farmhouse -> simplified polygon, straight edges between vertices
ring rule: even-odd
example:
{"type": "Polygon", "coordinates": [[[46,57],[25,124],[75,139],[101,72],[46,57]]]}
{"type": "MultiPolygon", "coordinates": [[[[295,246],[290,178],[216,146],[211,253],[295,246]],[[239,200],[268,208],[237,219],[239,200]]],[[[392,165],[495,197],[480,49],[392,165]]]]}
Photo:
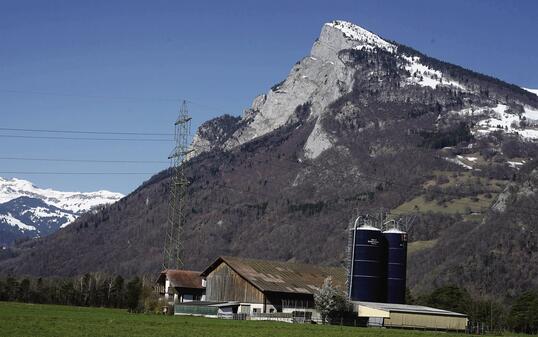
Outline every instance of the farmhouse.
{"type": "Polygon", "coordinates": [[[346,271],[342,268],[328,267],[278,261],[271,261],[230,257],[220,257],[201,274],[206,280],[206,300],[217,302],[232,302],[230,306],[232,311],[246,314],[277,313],[310,312],[316,315],[314,307],[314,294],[321,286],[327,277],[332,277],[334,285],[345,291],[346,271]]]}
{"type": "Polygon", "coordinates": [[[183,270],[167,269],[162,271],[157,280],[155,287],[158,293],[164,298],[166,303],[170,304],[194,301],[201,301],[205,300],[205,287],[203,278],[201,276],[200,272],[195,271],[183,270]]]}

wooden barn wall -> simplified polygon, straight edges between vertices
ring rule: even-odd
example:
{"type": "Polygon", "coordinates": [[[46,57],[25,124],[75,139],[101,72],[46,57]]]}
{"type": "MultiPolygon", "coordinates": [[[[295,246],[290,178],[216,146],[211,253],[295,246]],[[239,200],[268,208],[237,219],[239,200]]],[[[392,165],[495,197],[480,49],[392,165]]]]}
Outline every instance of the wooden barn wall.
{"type": "Polygon", "coordinates": [[[254,303],[264,303],[264,294],[245,280],[225,263],[222,263],[206,277],[206,301],[236,301],[254,303]]]}

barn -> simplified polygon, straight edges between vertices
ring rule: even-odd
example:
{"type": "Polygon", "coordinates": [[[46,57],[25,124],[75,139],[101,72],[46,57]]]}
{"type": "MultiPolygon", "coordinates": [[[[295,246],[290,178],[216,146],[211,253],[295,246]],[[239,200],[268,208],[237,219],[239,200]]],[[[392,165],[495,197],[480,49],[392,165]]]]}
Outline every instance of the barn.
{"type": "Polygon", "coordinates": [[[287,262],[250,259],[235,257],[220,257],[215,261],[200,275],[206,280],[206,300],[216,302],[229,302],[231,311],[255,316],[259,314],[305,312],[311,312],[315,320],[317,313],[314,308],[314,294],[321,286],[327,277],[332,277],[334,285],[344,291],[346,280],[346,273],[345,268],[329,267],[287,262]]]}

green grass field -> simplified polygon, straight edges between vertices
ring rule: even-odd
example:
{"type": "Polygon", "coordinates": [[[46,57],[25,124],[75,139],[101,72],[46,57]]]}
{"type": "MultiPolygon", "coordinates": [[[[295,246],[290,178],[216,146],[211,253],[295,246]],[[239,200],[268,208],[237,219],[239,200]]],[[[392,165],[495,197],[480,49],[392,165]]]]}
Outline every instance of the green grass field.
{"type": "MultiPolygon", "coordinates": [[[[129,314],[124,310],[29,304],[0,302],[0,336],[12,337],[25,336],[37,337],[42,336],[60,337],[67,336],[155,336],[164,337],[169,336],[210,337],[267,337],[284,336],[288,337],[317,336],[321,337],[372,336],[380,337],[391,336],[420,336],[427,337],[441,335],[434,332],[409,331],[392,329],[343,327],[338,326],[304,325],[274,322],[254,321],[232,321],[206,318],[135,314],[129,314]]],[[[457,335],[443,333],[442,336],[450,337],[457,335]]]]}

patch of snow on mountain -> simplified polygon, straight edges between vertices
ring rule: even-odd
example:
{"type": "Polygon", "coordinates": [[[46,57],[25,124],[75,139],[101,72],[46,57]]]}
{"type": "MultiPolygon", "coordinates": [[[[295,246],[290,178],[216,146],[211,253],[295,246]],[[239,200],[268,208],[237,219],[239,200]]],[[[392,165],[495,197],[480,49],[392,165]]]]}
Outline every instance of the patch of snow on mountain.
{"type": "Polygon", "coordinates": [[[377,35],[359,26],[349,22],[337,20],[330,23],[325,24],[335,28],[336,28],[342,31],[346,37],[352,40],[358,41],[360,44],[354,47],[356,49],[361,50],[365,49],[368,50],[372,50],[377,47],[386,50],[390,52],[395,52],[397,48],[396,46],[384,40],[377,35]]]}
{"type": "Polygon", "coordinates": [[[321,153],[333,146],[332,142],[327,134],[323,128],[319,119],[318,119],[316,123],[314,128],[308,138],[304,146],[305,156],[310,159],[314,159],[318,157],[321,153]]]}
{"type": "Polygon", "coordinates": [[[451,158],[445,157],[444,159],[450,162],[452,162],[463,167],[467,169],[471,170],[474,168],[471,166],[466,164],[459,160],[459,158],[451,158]]]}
{"type": "Polygon", "coordinates": [[[22,231],[34,231],[37,229],[33,226],[30,226],[25,224],[11,215],[10,213],[6,214],[0,214],[0,222],[3,222],[13,227],[17,227],[22,231]]]}
{"type": "Polygon", "coordinates": [[[451,112],[455,114],[463,116],[490,116],[488,115],[495,112],[489,107],[470,107],[460,110],[451,112]]]}
{"type": "Polygon", "coordinates": [[[405,61],[405,68],[411,75],[407,80],[408,83],[413,84],[417,84],[421,86],[428,87],[435,89],[438,85],[443,86],[451,86],[463,90],[466,88],[458,82],[449,79],[443,76],[442,72],[428,67],[420,62],[420,57],[416,56],[412,57],[404,55],[402,56],[405,61]]]}
{"type": "Polygon", "coordinates": [[[538,96],[538,89],[533,89],[525,88],[521,88],[523,89],[532,93],[533,93],[538,96]]]}
{"type": "Polygon", "coordinates": [[[494,113],[489,117],[479,122],[477,126],[477,133],[481,134],[485,134],[496,131],[503,131],[509,133],[515,133],[526,139],[535,140],[533,139],[538,139],[538,131],[535,127],[529,126],[522,127],[523,116],[525,120],[530,122],[538,120],[538,110],[527,106],[524,108],[524,112],[520,117],[519,115],[507,112],[508,106],[503,104],[499,104],[494,108],[492,109],[494,113]]]}
{"type": "Polygon", "coordinates": [[[518,168],[526,163],[525,162],[524,160],[520,161],[508,161],[509,166],[513,167],[514,168],[518,168]]]}
{"type": "Polygon", "coordinates": [[[530,106],[524,106],[524,115],[527,121],[533,122],[538,124],[538,109],[534,108],[530,106]]]}
{"type": "Polygon", "coordinates": [[[60,226],[60,228],[64,228],[68,226],[69,225],[74,222],[75,219],[76,221],[76,218],[74,218],[65,223],[60,226]]]}
{"type": "Polygon", "coordinates": [[[57,222],[59,221],[66,220],[68,221],[61,226],[63,227],[71,223],[76,219],[76,216],[70,213],[64,212],[57,210],[52,211],[44,207],[36,207],[27,210],[23,212],[24,215],[28,215],[32,221],[36,222],[44,219],[48,219],[48,221],[53,221],[57,222]]]}
{"type": "Polygon", "coordinates": [[[103,190],[95,192],[63,192],[50,189],[42,189],[33,185],[31,182],[24,180],[15,178],[11,179],[4,179],[0,177],[0,203],[4,203],[13,199],[23,196],[38,198],[53,206],[77,213],[83,213],[96,206],[106,204],[110,204],[115,202],[122,198],[122,194],[103,190]]]}

